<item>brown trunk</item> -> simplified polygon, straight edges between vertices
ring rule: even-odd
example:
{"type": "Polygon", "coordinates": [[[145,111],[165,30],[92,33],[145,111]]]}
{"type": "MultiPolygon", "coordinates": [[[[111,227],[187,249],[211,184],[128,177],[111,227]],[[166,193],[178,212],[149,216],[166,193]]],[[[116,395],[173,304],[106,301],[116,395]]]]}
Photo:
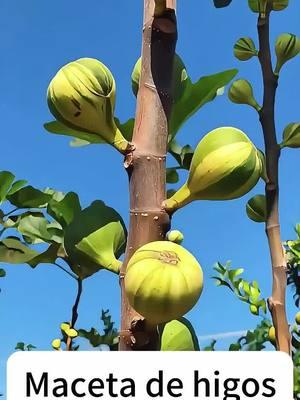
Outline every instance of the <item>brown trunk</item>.
{"type": "Polygon", "coordinates": [[[159,345],[158,334],[156,328],[148,326],[145,320],[129,306],[124,289],[124,280],[127,264],[132,254],[141,246],[151,241],[164,240],[166,233],[169,229],[170,223],[168,214],[162,209],[162,204],[166,197],[166,172],[165,165],[167,149],[168,124],[172,103],[172,95],[171,90],[173,63],[177,36],[176,18],[175,14],[176,4],[175,0],[166,1],[144,0],[144,17],[141,78],[137,102],[137,107],[133,141],[135,148],[125,159],[125,166],[129,175],[130,205],[130,221],[128,241],[125,258],[120,275],[120,280],[122,301],[120,342],[119,350],[157,350],[159,345]]]}
{"type": "Polygon", "coordinates": [[[270,48],[269,29],[270,3],[269,8],[264,18],[259,16],[258,24],[259,44],[259,58],[262,70],[264,86],[264,93],[263,106],[260,112],[260,120],[263,130],[265,145],[266,161],[266,165],[268,180],[266,184],[267,218],[266,225],[266,230],[270,251],[272,266],[273,285],[272,294],[268,301],[269,309],[271,313],[273,322],[276,332],[276,341],[277,349],[290,354],[291,350],[291,341],[286,313],[286,288],[287,284],[286,269],[286,261],[284,251],[282,246],[280,234],[279,211],[278,207],[279,199],[279,180],[278,175],[280,152],[280,148],[277,142],[275,122],[275,103],[276,91],[278,84],[278,78],[273,72],[270,48]]]}

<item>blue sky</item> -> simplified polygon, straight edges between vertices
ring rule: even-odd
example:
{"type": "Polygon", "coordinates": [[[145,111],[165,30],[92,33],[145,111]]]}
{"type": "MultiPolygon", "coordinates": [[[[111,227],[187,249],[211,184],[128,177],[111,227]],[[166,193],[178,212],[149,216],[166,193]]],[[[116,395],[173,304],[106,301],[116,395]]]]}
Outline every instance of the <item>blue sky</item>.
{"type": "MultiPolygon", "coordinates": [[[[142,0],[112,1],[86,0],[84,4],[78,0],[51,1],[29,0],[2,0],[0,6],[0,46],[1,50],[0,77],[1,152],[0,169],[14,172],[18,178],[24,178],[37,187],[52,187],[65,192],[72,190],[79,194],[83,205],[88,205],[93,199],[101,199],[116,209],[128,220],[127,176],[122,167],[122,157],[109,146],[91,146],[79,149],[69,148],[68,138],[53,136],[44,131],[42,123],[52,120],[45,100],[48,83],[59,68],[66,63],[81,57],[97,57],[111,69],[117,82],[117,105],[116,114],[122,121],[132,117],[135,111],[135,99],[131,92],[130,74],[133,66],[140,53],[142,18],[142,0]]],[[[237,301],[226,289],[216,288],[211,278],[213,262],[231,260],[235,267],[245,267],[247,279],[258,279],[265,296],[270,295],[271,281],[269,257],[263,226],[246,219],[244,208],[250,194],[241,199],[228,202],[196,202],[178,212],[173,219],[173,227],[185,233],[185,246],[200,260],[205,276],[205,289],[199,303],[189,315],[199,336],[206,336],[214,333],[238,331],[253,328],[259,321],[248,312],[247,306],[237,301]]],[[[44,265],[33,271],[27,266],[6,266],[7,277],[1,280],[0,309],[0,391],[4,384],[6,360],[18,341],[32,343],[40,349],[49,349],[51,340],[58,335],[60,322],[68,320],[75,292],[75,284],[69,277],[53,266],[44,265]]],[[[246,0],[234,0],[232,6],[222,10],[215,9],[210,0],[178,1],[179,38],[177,50],[184,60],[192,79],[231,68],[239,68],[239,77],[249,79],[253,85],[257,99],[261,100],[261,76],[257,59],[242,64],[233,57],[232,46],[239,37],[250,36],[256,40],[256,16],[249,11],[246,0]]],[[[195,145],[204,134],[218,126],[235,126],[245,131],[258,146],[262,148],[262,136],[256,113],[248,107],[233,105],[224,95],[208,105],[185,125],[178,137],[179,143],[195,145]]],[[[78,325],[85,328],[98,325],[101,308],[109,308],[117,324],[119,320],[119,290],[117,278],[102,271],[85,283],[78,325]]],[[[298,179],[295,174],[300,159],[298,150],[284,150],[281,161],[281,217],[283,239],[294,238],[293,225],[300,220],[300,209],[298,179]]],[[[277,111],[278,137],[287,123],[299,121],[299,78],[300,58],[288,63],[283,69],[278,92],[277,111]]],[[[290,0],[289,9],[272,15],[272,40],[285,31],[299,34],[299,5],[296,0],[290,0]]],[[[294,311],[289,290],[289,316],[292,320],[294,311]]],[[[259,184],[252,193],[263,193],[263,185],[259,184]]]]}

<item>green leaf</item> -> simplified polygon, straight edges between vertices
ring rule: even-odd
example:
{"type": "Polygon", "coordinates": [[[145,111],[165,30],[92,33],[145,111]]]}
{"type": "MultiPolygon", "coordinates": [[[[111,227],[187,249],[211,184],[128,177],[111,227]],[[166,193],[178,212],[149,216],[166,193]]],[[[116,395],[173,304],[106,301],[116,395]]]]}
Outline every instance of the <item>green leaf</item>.
{"type": "Polygon", "coordinates": [[[73,192],[68,192],[62,200],[58,201],[54,200],[51,200],[48,205],[47,210],[48,214],[54,218],[62,227],[65,227],[71,223],[75,215],[81,211],[81,207],[79,198],[77,194],[73,192]]]}
{"type": "Polygon", "coordinates": [[[7,171],[1,171],[0,174],[0,205],[6,198],[6,196],[10,189],[15,177],[11,172],[7,171]]]}
{"type": "Polygon", "coordinates": [[[26,263],[39,254],[39,253],[31,249],[20,241],[17,237],[9,237],[0,241],[0,263],[15,264],[22,264],[26,263]]]}
{"type": "Polygon", "coordinates": [[[168,148],[168,152],[173,156],[178,163],[180,167],[184,169],[189,170],[192,159],[194,152],[193,148],[189,145],[186,145],[183,147],[178,144],[174,138],[169,144],[168,148]]]}
{"type": "Polygon", "coordinates": [[[102,345],[106,345],[109,346],[111,351],[117,350],[118,342],[119,341],[118,336],[118,331],[114,327],[114,323],[112,320],[108,310],[106,311],[102,310],[101,319],[103,323],[104,327],[104,335],[101,335],[94,327],[89,331],[82,329],[78,330],[79,336],[84,338],[88,340],[93,347],[98,347],[102,345]]]}
{"type": "Polygon", "coordinates": [[[0,278],[2,278],[6,276],[6,271],[4,269],[0,268],[0,278]]]}
{"type": "Polygon", "coordinates": [[[43,252],[37,255],[31,259],[27,261],[27,265],[28,264],[33,268],[34,268],[40,264],[54,264],[57,258],[58,258],[58,254],[61,247],[61,245],[57,243],[53,243],[43,252]]]}
{"type": "Polygon", "coordinates": [[[66,228],[64,245],[68,255],[74,262],[72,266],[74,271],[82,280],[103,268],[118,273],[121,263],[118,259],[125,250],[126,240],[126,229],[123,221],[121,217],[114,209],[107,206],[101,201],[96,201],[76,215],[70,225],[66,228]]]}
{"type": "Polygon", "coordinates": [[[188,78],[186,88],[184,94],[179,101],[174,104],[170,121],[169,134],[171,140],[177,133],[183,124],[205,104],[211,101],[216,97],[218,89],[219,89],[227,85],[236,75],[238,71],[236,69],[232,69],[220,73],[200,78],[196,83],[192,83],[188,78]]]}
{"type": "Polygon", "coordinates": [[[15,350],[25,351],[25,343],[23,342],[18,342],[15,347],[15,350]]]}
{"type": "Polygon", "coordinates": [[[66,126],[62,123],[57,121],[52,121],[44,124],[44,128],[50,133],[60,135],[69,136],[77,138],[81,140],[83,140],[89,143],[97,144],[101,143],[105,143],[106,142],[102,140],[99,135],[92,134],[87,132],[83,132],[72,129],[66,126]]]}
{"type": "Polygon", "coordinates": [[[49,202],[52,196],[37,189],[31,186],[26,186],[11,195],[7,196],[7,198],[10,202],[10,203],[19,208],[36,208],[44,206],[49,202]]]}
{"type": "Polygon", "coordinates": [[[231,4],[232,0],[213,0],[214,2],[215,7],[217,8],[221,8],[226,7],[231,4]]]}
{"type": "Polygon", "coordinates": [[[174,184],[178,182],[179,180],[179,176],[176,168],[167,168],[166,171],[166,182],[172,184],[174,184]]]}
{"type": "Polygon", "coordinates": [[[130,142],[132,139],[134,127],[135,119],[133,118],[129,119],[127,122],[123,123],[122,124],[118,118],[115,118],[115,122],[117,126],[126,140],[130,142]]]}
{"type": "Polygon", "coordinates": [[[42,213],[26,213],[21,219],[19,223],[17,228],[19,232],[23,235],[26,240],[33,244],[44,242],[51,242],[53,239],[53,235],[47,230],[49,223],[42,213]]]}

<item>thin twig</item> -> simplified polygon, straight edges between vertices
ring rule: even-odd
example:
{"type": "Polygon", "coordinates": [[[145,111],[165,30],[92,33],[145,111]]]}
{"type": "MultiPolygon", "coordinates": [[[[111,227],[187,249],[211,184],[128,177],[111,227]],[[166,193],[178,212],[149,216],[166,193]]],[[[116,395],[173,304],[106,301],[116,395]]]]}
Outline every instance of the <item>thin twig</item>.
{"type": "Polygon", "coordinates": [[[73,278],[73,279],[78,280],[78,278],[75,274],[70,271],[69,271],[64,267],[56,262],[54,262],[54,266],[55,265],[60,269],[66,273],[73,278]]]}
{"type": "MultiPolygon", "coordinates": [[[[75,327],[78,317],[78,309],[82,293],[83,288],[82,279],[78,278],[77,279],[77,293],[76,297],[75,302],[72,309],[72,315],[70,323],[70,328],[75,329],[75,327]]],[[[73,338],[69,337],[67,338],[66,349],[67,351],[71,351],[72,350],[72,346],[73,338]]]]}
{"type": "Polygon", "coordinates": [[[286,288],[287,284],[285,255],[282,246],[280,233],[279,210],[278,206],[279,200],[279,177],[278,172],[279,166],[280,148],[277,142],[275,120],[275,106],[276,92],[278,84],[278,77],[274,74],[273,70],[270,47],[270,41],[269,24],[271,8],[271,3],[269,0],[266,14],[259,16],[258,21],[259,51],[258,55],[261,66],[263,78],[264,90],[263,106],[259,113],[261,123],[264,137],[266,158],[266,165],[268,180],[265,189],[267,208],[266,233],[268,240],[272,264],[272,273],[273,281],[272,296],[269,298],[268,303],[276,333],[276,341],[277,349],[290,354],[291,349],[289,328],[286,313],[286,288]]]}

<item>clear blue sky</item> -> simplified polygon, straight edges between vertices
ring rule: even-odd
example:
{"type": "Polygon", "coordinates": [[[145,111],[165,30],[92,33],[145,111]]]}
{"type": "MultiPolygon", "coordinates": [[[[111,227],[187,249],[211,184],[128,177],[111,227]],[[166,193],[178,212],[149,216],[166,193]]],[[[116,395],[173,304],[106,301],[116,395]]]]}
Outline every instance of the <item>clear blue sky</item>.
{"type": "MultiPolygon", "coordinates": [[[[0,6],[0,41],[1,55],[0,72],[1,158],[0,169],[11,170],[19,178],[26,178],[34,185],[41,188],[48,186],[64,191],[75,190],[80,196],[85,206],[95,199],[101,199],[118,210],[128,220],[127,177],[122,168],[122,158],[110,146],[92,146],[80,149],[69,148],[68,138],[53,136],[45,132],[42,125],[51,119],[45,100],[48,83],[57,70],[66,63],[81,57],[97,57],[111,69],[117,82],[117,115],[122,121],[134,115],[135,99],[131,92],[130,75],[133,66],[140,53],[142,18],[142,0],[121,1],[77,0],[52,1],[29,0],[2,0],[0,6]]],[[[237,301],[226,289],[216,288],[211,278],[213,262],[231,259],[234,266],[246,268],[246,277],[259,280],[265,296],[270,294],[270,266],[263,226],[247,220],[244,210],[248,196],[239,200],[221,203],[211,202],[194,203],[176,214],[173,227],[182,230],[185,235],[185,245],[199,260],[205,272],[205,289],[198,306],[189,314],[199,336],[222,332],[238,331],[254,327],[259,321],[247,311],[247,306],[237,301]]],[[[54,266],[45,265],[33,270],[26,266],[6,266],[7,277],[1,280],[0,309],[0,391],[4,384],[5,361],[18,341],[32,343],[40,349],[49,349],[51,340],[58,335],[60,322],[69,319],[75,290],[74,282],[54,266]]],[[[240,36],[251,36],[256,40],[256,16],[248,10],[247,1],[233,0],[232,6],[222,10],[214,9],[211,0],[178,1],[178,14],[179,30],[178,53],[182,56],[193,79],[234,67],[240,68],[239,76],[249,79],[253,84],[257,98],[261,100],[261,78],[257,59],[242,64],[233,57],[232,46],[240,36]]],[[[231,104],[225,95],[208,105],[195,117],[189,121],[177,137],[180,142],[195,145],[206,132],[219,126],[235,126],[245,131],[258,146],[262,147],[262,136],[256,114],[251,108],[231,104]]],[[[117,278],[103,271],[87,281],[80,310],[79,327],[99,326],[100,308],[109,308],[115,320],[119,322],[119,291],[117,278]]],[[[283,153],[281,167],[281,214],[283,238],[293,238],[293,224],[300,220],[300,191],[296,174],[300,158],[300,151],[288,150],[283,153]]],[[[279,136],[287,123],[299,121],[300,57],[284,67],[278,93],[277,122],[279,136]]],[[[272,40],[281,32],[300,33],[299,5],[297,0],[290,0],[289,9],[272,15],[272,40]]],[[[263,192],[261,183],[253,193],[263,192]]],[[[290,305],[289,312],[291,319],[295,310],[290,305]]]]}

